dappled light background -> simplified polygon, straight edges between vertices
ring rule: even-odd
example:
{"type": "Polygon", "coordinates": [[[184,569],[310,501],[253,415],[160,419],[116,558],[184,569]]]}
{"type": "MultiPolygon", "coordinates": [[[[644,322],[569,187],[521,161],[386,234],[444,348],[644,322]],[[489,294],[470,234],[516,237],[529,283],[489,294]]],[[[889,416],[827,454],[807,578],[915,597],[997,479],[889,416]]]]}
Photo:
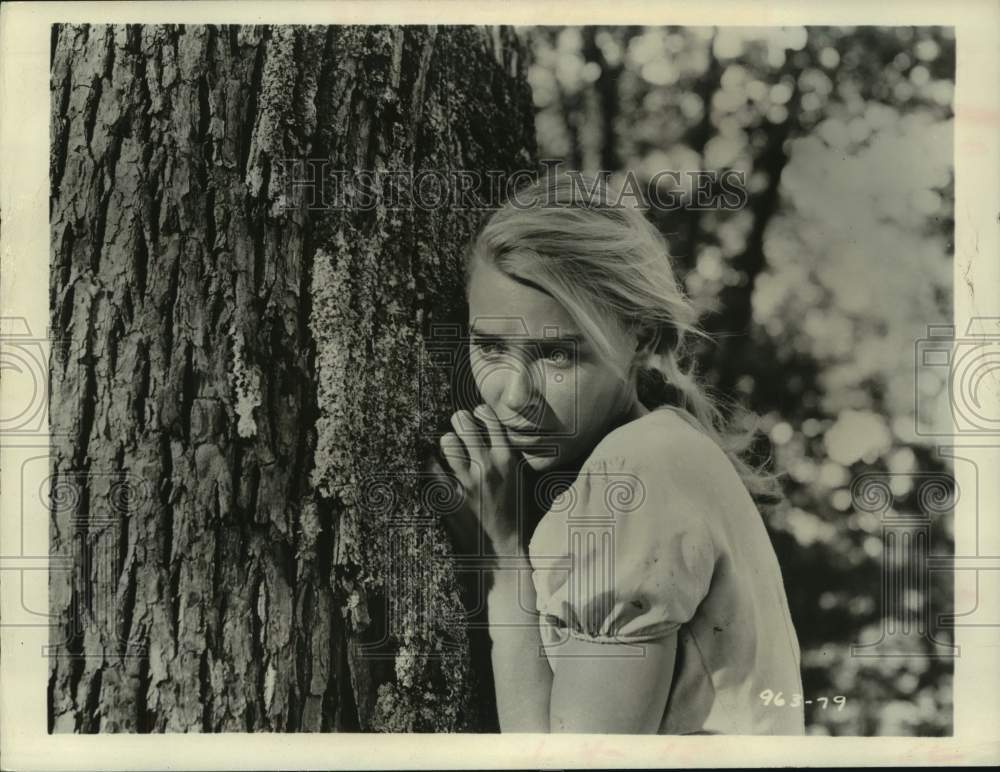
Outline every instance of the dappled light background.
{"type": "MultiPolygon", "coordinates": [[[[782,567],[802,650],[808,732],[823,735],[940,735],[952,732],[950,632],[936,621],[953,610],[951,573],[940,570],[906,587],[900,607],[883,600],[882,587],[899,567],[885,563],[885,518],[929,515],[917,488],[930,475],[951,476],[950,464],[936,454],[935,433],[947,432],[950,420],[946,367],[923,365],[915,355],[931,324],[950,324],[952,290],[954,37],[951,28],[709,28],[578,27],[528,29],[534,60],[530,70],[541,158],[565,159],[565,167],[591,172],[632,170],[645,180],[662,170],[742,171],[749,195],[745,206],[735,211],[681,209],[651,212],[670,243],[678,271],[718,342],[695,351],[701,375],[721,393],[737,396],[763,418],[761,452],[770,452],[784,477],[786,500],[765,515],[782,567]],[[876,656],[851,655],[851,646],[876,643],[893,624],[926,613],[931,623],[927,635],[888,636],[876,656]],[[887,480],[892,492],[882,512],[860,505],[851,487],[864,474],[887,480]],[[845,696],[842,707],[817,700],[845,696]]],[[[952,510],[938,505],[930,513],[930,554],[953,553],[952,510]]]]}

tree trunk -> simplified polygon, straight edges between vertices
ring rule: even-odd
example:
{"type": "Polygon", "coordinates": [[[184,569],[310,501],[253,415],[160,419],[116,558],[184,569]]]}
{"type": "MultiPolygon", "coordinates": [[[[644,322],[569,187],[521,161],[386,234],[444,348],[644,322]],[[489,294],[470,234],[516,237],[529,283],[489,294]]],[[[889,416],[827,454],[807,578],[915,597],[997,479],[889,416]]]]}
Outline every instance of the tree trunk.
{"type": "Polygon", "coordinates": [[[446,533],[420,496],[419,460],[453,409],[449,377],[428,364],[430,324],[463,319],[462,250],[483,214],[473,209],[359,207],[359,191],[347,189],[346,208],[309,209],[302,195],[289,198],[290,159],[321,158],[336,169],[471,170],[534,168],[533,115],[521,47],[511,31],[468,27],[54,26],[52,38],[50,311],[54,345],[50,367],[52,555],[71,556],[75,571],[51,574],[50,731],[488,731],[496,728],[484,635],[470,626],[446,533]]]}

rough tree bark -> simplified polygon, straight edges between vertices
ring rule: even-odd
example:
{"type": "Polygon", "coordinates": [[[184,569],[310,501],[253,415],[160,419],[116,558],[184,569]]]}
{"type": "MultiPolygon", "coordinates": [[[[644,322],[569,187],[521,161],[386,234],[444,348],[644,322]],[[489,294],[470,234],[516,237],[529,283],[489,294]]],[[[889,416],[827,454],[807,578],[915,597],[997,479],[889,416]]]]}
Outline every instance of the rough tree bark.
{"type": "Polygon", "coordinates": [[[429,427],[441,427],[452,410],[448,377],[427,364],[429,324],[462,318],[461,251],[483,213],[471,210],[310,209],[287,198],[288,159],[323,158],[337,169],[530,169],[534,157],[533,114],[521,46],[510,30],[464,27],[56,26],[51,37],[51,325],[54,338],[50,388],[52,551],[73,557],[74,571],[50,576],[50,731],[489,731],[492,682],[463,609],[463,586],[449,562],[450,544],[416,476],[429,427]]]}

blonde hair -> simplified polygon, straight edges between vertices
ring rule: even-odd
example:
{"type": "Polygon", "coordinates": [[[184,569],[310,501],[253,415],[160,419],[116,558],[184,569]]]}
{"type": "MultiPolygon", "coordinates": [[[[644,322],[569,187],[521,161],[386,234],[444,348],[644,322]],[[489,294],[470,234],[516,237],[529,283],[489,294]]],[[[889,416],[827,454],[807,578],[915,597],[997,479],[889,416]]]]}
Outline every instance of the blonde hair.
{"type": "Polygon", "coordinates": [[[671,403],[687,412],[727,455],[752,496],[780,497],[781,489],[776,476],[744,458],[758,431],[756,415],[717,395],[697,378],[693,364],[688,370],[680,365],[688,356],[689,337],[712,338],[697,326],[698,313],[678,282],[672,266],[666,240],[644,214],[634,196],[600,178],[574,173],[549,175],[517,191],[505,205],[492,214],[474,240],[466,264],[466,285],[479,261],[486,261],[507,275],[537,285],[561,303],[599,353],[627,383],[634,374],[639,398],[649,408],[671,403]],[[627,374],[616,364],[616,348],[629,332],[647,336],[651,352],[645,366],[636,362],[627,374]],[[733,417],[727,419],[720,408],[729,407],[733,417]]]}

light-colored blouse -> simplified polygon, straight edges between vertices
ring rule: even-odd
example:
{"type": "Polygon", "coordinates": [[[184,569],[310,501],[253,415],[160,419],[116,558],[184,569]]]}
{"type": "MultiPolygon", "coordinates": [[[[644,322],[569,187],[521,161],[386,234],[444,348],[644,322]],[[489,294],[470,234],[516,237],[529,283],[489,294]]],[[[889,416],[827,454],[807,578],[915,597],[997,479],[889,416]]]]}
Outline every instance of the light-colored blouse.
{"type": "Polygon", "coordinates": [[[664,406],[617,428],[601,440],[577,474],[561,481],[562,490],[539,523],[528,545],[542,641],[553,673],[559,667],[559,645],[570,635],[601,643],[633,644],[637,657],[642,655],[641,643],[677,632],[677,652],[672,684],[659,729],[660,734],[712,733],[804,735],[799,645],[790,615],[780,568],[759,511],[728,458],[687,412],[664,406]],[[684,485],[676,485],[677,475],[684,474],[684,485]]]}

